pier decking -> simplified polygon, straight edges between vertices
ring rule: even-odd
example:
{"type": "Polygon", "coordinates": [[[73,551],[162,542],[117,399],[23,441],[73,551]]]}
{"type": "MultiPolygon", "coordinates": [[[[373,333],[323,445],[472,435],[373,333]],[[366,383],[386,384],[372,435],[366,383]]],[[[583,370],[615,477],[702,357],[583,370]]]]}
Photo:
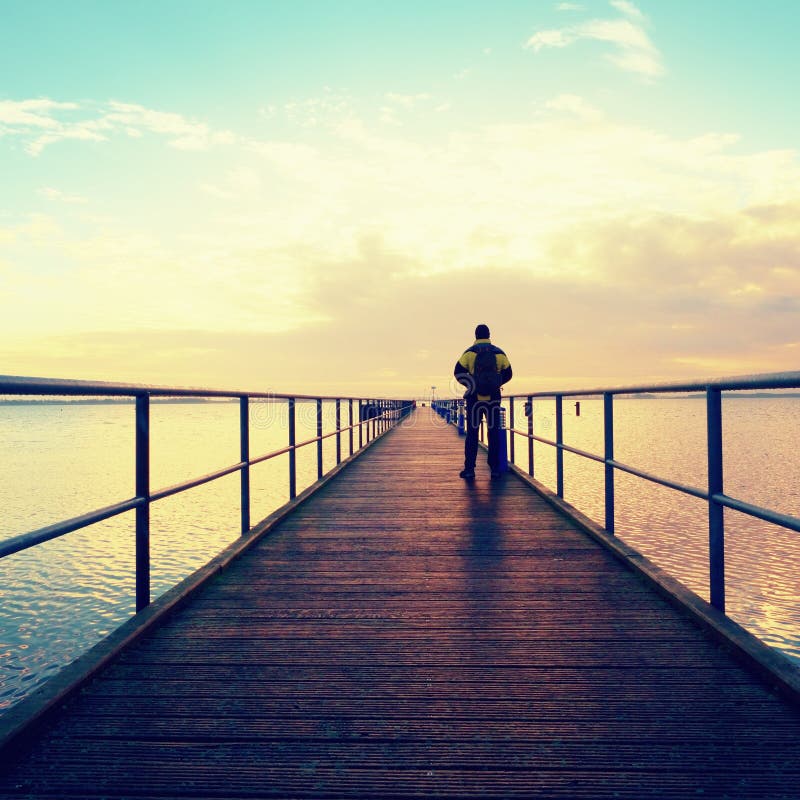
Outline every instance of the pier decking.
{"type": "Polygon", "coordinates": [[[424,408],[376,443],[156,628],[124,651],[50,723],[32,749],[6,768],[0,780],[0,797],[211,798],[510,798],[797,798],[800,794],[800,714],[737,664],[731,656],[610,554],[514,476],[493,485],[482,462],[473,486],[458,479],[464,441],[424,408]]]}

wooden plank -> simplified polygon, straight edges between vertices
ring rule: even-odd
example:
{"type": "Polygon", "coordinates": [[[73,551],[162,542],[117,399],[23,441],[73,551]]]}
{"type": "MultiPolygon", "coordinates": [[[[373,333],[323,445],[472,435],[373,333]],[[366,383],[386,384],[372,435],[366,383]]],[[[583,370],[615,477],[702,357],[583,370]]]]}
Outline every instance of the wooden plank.
{"type": "Polygon", "coordinates": [[[120,654],[68,707],[25,757],[0,775],[0,800],[5,797],[212,798],[421,798],[686,798],[796,798],[800,771],[797,742],[800,714],[735,664],[731,657],[607,552],[513,477],[495,486],[482,471],[472,487],[457,478],[463,441],[423,412],[389,435],[279,525],[269,537],[231,563],[171,617],[120,654]]]}

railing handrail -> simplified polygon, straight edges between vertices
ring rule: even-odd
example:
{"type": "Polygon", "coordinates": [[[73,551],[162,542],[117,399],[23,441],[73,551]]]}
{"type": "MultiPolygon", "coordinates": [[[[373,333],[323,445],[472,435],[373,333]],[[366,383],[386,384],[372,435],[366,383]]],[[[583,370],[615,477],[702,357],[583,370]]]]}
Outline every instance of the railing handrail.
{"type": "MultiPolygon", "coordinates": [[[[560,391],[541,391],[506,395],[501,399],[509,403],[512,463],[514,458],[514,436],[520,436],[528,442],[528,473],[532,479],[535,475],[533,441],[553,447],[556,451],[556,492],[559,498],[564,498],[564,477],[563,454],[567,452],[604,464],[605,473],[605,531],[611,535],[615,534],[615,472],[620,471],[683,493],[705,500],[708,504],[709,546],[709,592],[711,605],[725,613],[724,507],[800,533],[800,517],[786,514],[726,495],[723,490],[722,393],[726,391],[766,390],[800,388],[800,370],[693,381],[612,387],[600,389],[572,389],[560,391]],[[620,396],[664,393],[679,394],[699,391],[704,395],[706,412],[708,473],[706,490],[686,485],[614,460],[614,400],[620,396]],[[604,454],[591,453],[566,444],[563,440],[563,397],[603,397],[604,454]],[[551,398],[555,399],[556,439],[552,440],[533,434],[533,400],[551,398]],[[514,428],[515,400],[523,400],[528,421],[527,431],[514,428]]],[[[446,418],[463,429],[464,399],[444,399],[435,401],[436,406],[446,410],[446,418]]]]}
{"type": "Polygon", "coordinates": [[[0,375],[0,395],[30,395],[131,397],[146,395],[153,397],[186,397],[239,399],[243,398],[262,399],[314,401],[319,399],[324,401],[347,400],[395,400],[399,398],[359,395],[331,395],[288,393],[265,391],[233,390],[195,387],[182,387],[97,381],[93,381],[0,375]]]}
{"type": "Polygon", "coordinates": [[[136,511],[136,609],[140,610],[150,603],[149,509],[152,503],[237,472],[241,475],[241,535],[250,532],[250,467],[283,454],[289,455],[289,500],[296,498],[296,450],[317,444],[317,479],[324,477],[322,441],[336,436],[336,465],[342,461],[341,441],[344,434],[348,435],[350,457],[402,420],[414,405],[411,399],[288,394],[144,385],[6,376],[0,376],[0,395],[110,397],[132,397],[135,403],[135,466],[136,488],[134,497],[39,529],[0,540],[0,558],[10,555],[130,511],[136,511]],[[225,398],[239,401],[240,460],[233,464],[169,487],[154,491],[150,485],[149,455],[150,451],[150,400],[159,397],[225,398]],[[253,398],[287,403],[288,442],[285,447],[254,457],[250,456],[250,402],[253,398]],[[316,403],[316,436],[297,443],[295,433],[295,414],[297,401],[316,403]],[[335,402],[335,429],[323,433],[323,406],[324,402],[335,402]],[[348,424],[342,425],[341,412],[342,401],[348,405],[348,424]],[[357,427],[359,432],[357,449],[352,434],[357,427]],[[355,402],[359,410],[357,422],[353,414],[355,402]]]}
{"type": "Polygon", "coordinates": [[[587,389],[574,389],[547,391],[524,392],[504,395],[503,399],[539,398],[560,396],[564,397],[597,396],[606,394],[621,395],[625,394],[705,392],[709,389],[716,389],[722,391],[758,390],[800,388],[800,371],[781,372],[717,378],[700,381],[671,382],[587,389]]]}

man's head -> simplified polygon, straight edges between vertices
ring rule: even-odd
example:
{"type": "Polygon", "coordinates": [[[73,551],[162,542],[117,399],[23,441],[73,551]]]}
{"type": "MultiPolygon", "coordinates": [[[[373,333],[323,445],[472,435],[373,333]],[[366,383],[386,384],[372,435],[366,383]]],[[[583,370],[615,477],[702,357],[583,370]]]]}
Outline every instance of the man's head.
{"type": "Polygon", "coordinates": [[[490,339],[490,332],[488,326],[484,324],[479,324],[475,330],[475,339],[490,339]]]}

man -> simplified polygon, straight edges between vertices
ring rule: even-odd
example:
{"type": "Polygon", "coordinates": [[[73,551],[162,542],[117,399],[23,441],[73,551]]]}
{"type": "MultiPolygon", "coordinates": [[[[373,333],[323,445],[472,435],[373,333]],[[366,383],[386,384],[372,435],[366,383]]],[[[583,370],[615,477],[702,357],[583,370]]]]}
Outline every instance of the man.
{"type": "Polygon", "coordinates": [[[501,428],[500,410],[501,386],[512,378],[512,370],[509,360],[503,350],[491,343],[489,328],[483,323],[475,328],[475,343],[462,354],[455,365],[454,376],[465,387],[466,413],[465,465],[459,476],[467,480],[474,479],[478,445],[478,434],[481,418],[486,416],[488,432],[488,460],[492,480],[497,480],[501,477],[499,459],[499,440],[501,428]]]}

